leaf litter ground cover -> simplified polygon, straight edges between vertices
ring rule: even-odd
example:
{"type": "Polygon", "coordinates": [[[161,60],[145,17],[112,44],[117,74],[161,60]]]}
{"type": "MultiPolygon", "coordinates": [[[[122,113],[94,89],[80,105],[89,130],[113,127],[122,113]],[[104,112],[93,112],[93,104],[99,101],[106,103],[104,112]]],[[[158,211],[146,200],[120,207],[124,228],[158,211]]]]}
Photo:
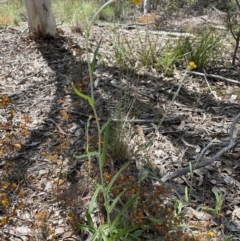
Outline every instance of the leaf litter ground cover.
{"type": "MultiPolygon", "coordinates": [[[[94,187],[89,177],[98,180],[98,170],[94,163],[90,166],[86,160],[76,160],[73,155],[85,154],[86,142],[85,127],[91,111],[86,102],[76,97],[71,88],[71,80],[83,93],[89,93],[87,68],[83,35],[66,33],[55,40],[34,42],[24,35],[20,38],[20,31],[9,28],[1,32],[0,78],[1,112],[0,153],[1,171],[1,240],[72,240],[87,240],[88,234],[77,230],[76,224],[85,222],[84,214],[90,201],[94,187]]],[[[133,70],[127,71],[116,66],[113,60],[112,44],[109,40],[112,33],[107,27],[95,26],[91,40],[92,50],[99,40],[104,35],[100,52],[99,61],[95,74],[95,88],[97,108],[104,123],[118,108],[129,114],[125,132],[122,138],[128,138],[128,156],[131,156],[132,165],[121,178],[120,182],[125,180],[137,184],[140,176],[148,173],[144,185],[132,185],[127,196],[140,191],[146,195],[141,197],[151,208],[152,213],[144,206],[139,207],[135,214],[140,219],[130,219],[135,223],[150,230],[149,236],[145,235],[142,240],[162,240],[174,217],[172,211],[174,203],[185,198],[185,187],[189,187],[189,202],[184,204],[183,212],[186,223],[197,236],[199,240],[206,240],[205,230],[209,230],[209,238],[213,237],[217,240],[223,240],[224,235],[232,234],[237,241],[240,234],[239,197],[240,190],[239,165],[239,147],[225,153],[215,163],[195,171],[192,180],[189,174],[168,181],[167,188],[170,192],[157,185],[155,180],[189,165],[190,161],[196,160],[203,149],[212,141],[216,140],[214,147],[208,149],[204,158],[210,158],[229,142],[229,129],[235,117],[240,111],[238,88],[239,85],[217,80],[208,79],[214,94],[210,93],[204,77],[193,75],[188,76],[176,102],[172,106],[162,126],[158,128],[158,122],[164,113],[178,87],[183,72],[176,69],[174,77],[168,77],[131,66],[133,70]],[[201,206],[215,208],[216,201],[212,190],[214,186],[219,192],[225,194],[221,216],[208,211],[202,211],[201,206]],[[158,213],[165,224],[149,228],[141,217],[151,217],[158,218],[158,213]],[[143,147],[152,137],[152,144],[147,150],[143,147]]],[[[106,180],[110,180],[113,174],[126,160],[109,155],[105,173],[106,180]]],[[[227,60],[220,66],[226,77],[238,80],[239,76],[228,64],[227,60]]],[[[95,124],[93,119],[90,124],[89,140],[91,144],[90,149],[95,150],[97,143],[95,124]]],[[[104,222],[101,205],[96,207],[95,224],[104,222]]],[[[121,134],[121,129],[117,128],[119,116],[115,117],[113,128],[121,134]]],[[[127,32],[128,37],[132,39],[137,35],[134,29],[127,32]]],[[[234,132],[235,137],[239,136],[239,123],[234,132]]],[[[208,73],[222,74],[215,71],[217,67],[208,73]]],[[[113,195],[117,195],[120,190],[116,189],[113,195]]],[[[182,240],[191,240],[189,235],[182,240]]]]}

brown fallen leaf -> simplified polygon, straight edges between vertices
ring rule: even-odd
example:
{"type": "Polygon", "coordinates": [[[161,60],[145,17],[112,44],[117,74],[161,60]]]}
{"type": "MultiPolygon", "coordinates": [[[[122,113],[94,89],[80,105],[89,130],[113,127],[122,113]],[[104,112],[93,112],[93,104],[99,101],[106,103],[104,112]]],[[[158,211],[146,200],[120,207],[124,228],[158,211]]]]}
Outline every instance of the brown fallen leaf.
{"type": "Polygon", "coordinates": [[[137,125],[134,125],[135,132],[139,135],[144,142],[145,142],[145,137],[143,132],[143,128],[142,130],[141,126],[137,125]]]}

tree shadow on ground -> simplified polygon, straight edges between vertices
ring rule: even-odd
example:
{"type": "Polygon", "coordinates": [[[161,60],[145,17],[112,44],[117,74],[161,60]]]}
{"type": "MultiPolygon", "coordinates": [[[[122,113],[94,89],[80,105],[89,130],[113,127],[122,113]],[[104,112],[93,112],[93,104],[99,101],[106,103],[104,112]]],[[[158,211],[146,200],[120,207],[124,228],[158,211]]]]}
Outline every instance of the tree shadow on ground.
{"type": "MultiPolygon", "coordinates": [[[[89,88],[87,64],[82,58],[84,54],[84,43],[80,46],[69,37],[65,36],[61,36],[53,40],[37,40],[35,44],[38,52],[46,62],[47,66],[43,67],[42,71],[47,68],[51,72],[50,76],[46,75],[46,77],[51,79],[44,80],[44,83],[39,83],[35,86],[29,86],[30,93],[34,88],[38,89],[40,95],[41,90],[39,86],[49,86],[49,109],[43,110],[48,113],[40,127],[33,129],[31,134],[19,152],[18,158],[29,159],[28,153],[33,143],[37,143],[38,148],[34,147],[35,151],[31,150],[31,156],[41,156],[40,151],[44,149],[59,149],[58,156],[71,159],[75,152],[79,153],[84,152],[84,148],[86,144],[86,138],[84,130],[89,115],[92,115],[92,111],[85,101],[76,96],[71,87],[71,82],[73,82],[89,94],[89,88]],[[50,129],[55,131],[55,137],[49,142],[50,129]],[[62,141],[68,146],[65,151],[61,146],[62,141]],[[69,135],[68,130],[74,131],[69,135]],[[68,140],[72,145],[67,144],[68,140]],[[64,133],[68,133],[65,137],[64,133]]],[[[158,112],[158,108],[170,102],[178,87],[177,82],[172,82],[163,78],[157,78],[149,74],[139,75],[133,70],[129,71],[122,70],[117,67],[113,67],[98,65],[99,76],[98,83],[96,90],[96,98],[98,109],[101,113],[100,117],[104,116],[107,120],[112,112],[110,104],[116,105],[123,98],[129,102],[134,101],[133,115],[137,116],[138,119],[142,119],[155,120],[163,116],[163,111],[158,112]],[[125,78],[129,85],[124,85],[122,90],[120,84],[116,89],[111,83],[113,78],[118,79],[125,78]],[[104,96],[110,92],[110,99],[104,96]],[[145,92],[140,89],[145,87],[145,92]],[[119,96],[120,100],[114,97],[119,96]],[[160,98],[164,95],[164,100],[160,98]],[[103,77],[101,79],[101,72],[103,77]]],[[[237,104],[229,112],[223,110],[228,108],[231,104],[217,101],[209,95],[201,95],[197,104],[196,97],[199,93],[191,91],[182,86],[177,102],[195,111],[199,118],[205,113],[216,114],[211,107],[221,107],[222,111],[221,114],[227,117],[236,115],[240,108],[237,104]]],[[[193,141],[197,144],[203,141],[200,136],[195,136],[193,141]]],[[[179,125],[185,119],[182,115],[175,125],[179,125]]],[[[184,135],[187,139],[193,137],[185,131],[184,135]]],[[[94,135],[95,127],[89,131],[94,135]]],[[[176,134],[173,134],[171,138],[176,140],[176,134]]],[[[28,90],[24,89],[26,97],[28,90]]],[[[176,111],[173,115],[178,116],[176,111]]],[[[174,145],[179,145],[177,141],[174,145]]],[[[25,160],[22,161],[26,164],[25,160]]]]}
{"type": "MultiPolygon", "coordinates": [[[[62,171],[67,172],[68,181],[73,183],[78,182],[77,173],[82,163],[76,161],[73,157],[73,153],[85,154],[86,140],[85,128],[89,115],[92,115],[92,110],[86,101],[76,96],[71,87],[71,81],[85,93],[89,94],[89,85],[87,63],[83,60],[84,52],[84,42],[81,42],[81,46],[69,36],[60,36],[53,40],[38,40],[34,42],[26,37],[23,38],[23,46],[30,44],[34,46],[33,51],[36,51],[35,60],[43,58],[46,65],[41,66],[41,81],[36,80],[39,76],[34,76],[36,81],[35,85],[30,84],[24,90],[24,94],[16,102],[12,99],[12,104],[17,106],[21,103],[28,106],[26,109],[21,107],[20,111],[30,112],[32,108],[41,108],[35,116],[37,118],[43,115],[41,126],[37,123],[36,127],[33,127],[27,140],[22,145],[22,147],[12,159],[17,163],[17,175],[21,172],[27,173],[30,167],[36,166],[36,169],[31,169],[34,173],[39,172],[48,165],[58,169],[58,180],[63,179],[62,171]],[[31,96],[34,100],[31,104],[31,96]],[[38,105],[39,101],[44,104],[38,105]]],[[[137,116],[138,119],[157,119],[163,117],[163,112],[158,112],[157,108],[169,103],[178,87],[176,83],[163,78],[157,78],[149,74],[141,75],[134,71],[127,72],[117,67],[104,66],[99,64],[97,67],[97,75],[100,76],[96,84],[96,101],[97,109],[101,112],[100,117],[105,117],[107,120],[113,112],[111,105],[117,105],[120,99],[116,98],[121,91],[120,98],[126,99],[130,102],[134,100],[134,106],[133,111],[137,116]],[[118,79],[120,83],[124,77],[128,84],[121,89],[121,85],[115,86],[111,83],[114,78],[118,79]]],[[[189,109],[201,118],[206,113],[216,115],[211,107],[221,107],[222,109],[219,114],[226,117],[233,116],[239,112],[240,106],[236,104],[230,113],[223,110],[227,107],[231,104],[224,102],[218,102],[209,95],[201,96],[201,101],[196,102],[196,96],[200,96],[198,92],[190,91],[183,86],[178,97],[177,102],[189,109]]],[[[171,134],[166,134],[178,148],[180,135],[176,142],[176,133],[171,134]]],[[[91,136],[96,135],[96,129],[93,121],[89,130],[91,136]]],[[[202,143],[202,137],[200,134],[195,136],[193,141],[195,144],[202,143]]],[[[184,138],[192,139],[192,135],[191,130],[183,133],[184,138]]],[[[47,184],[40,183],[38,189],[48,192],[51,188],[47,190],[43,187],[47,184]]],[[[173,125],[178,126],[188,117],[182,115],[179,122],[173,125]]],[[[162,131],[172,125],[171,122],[163,125],[162,131]]],[[[24,182],[29,182],[34,177],[28,174],[28,179],[24,182]]],[[[171,109],[173,115],[178,116],[176,109],[171,109]]],[[[50,176],[55,172],[50,170],[48,174],[50,176]]],[[[27,187],[32,184],[27,183],[27,187]]]]}

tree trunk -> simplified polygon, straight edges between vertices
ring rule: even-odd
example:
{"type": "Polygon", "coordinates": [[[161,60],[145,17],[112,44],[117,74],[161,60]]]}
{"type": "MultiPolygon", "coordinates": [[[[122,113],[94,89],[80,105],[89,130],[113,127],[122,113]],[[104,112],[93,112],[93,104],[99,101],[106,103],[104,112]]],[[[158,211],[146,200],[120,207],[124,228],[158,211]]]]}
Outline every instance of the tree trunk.
{"type": "Polygon", "coordinates": [[[55,37],[57,33],[55,20],[54,19],[51,7],[51,0],[25,0],[25,4],[27,12],[28,18],[28,23],[30,30],[31,35],[34,39],[42,37],[43,38],[48,38],[55,37]]]}
{"type": "Polygon", "coordinates": [[[144,14],[149,13],[151,9],[151,0],[144,0],[144,7],[143,5],[144,9],[144,14]]]}

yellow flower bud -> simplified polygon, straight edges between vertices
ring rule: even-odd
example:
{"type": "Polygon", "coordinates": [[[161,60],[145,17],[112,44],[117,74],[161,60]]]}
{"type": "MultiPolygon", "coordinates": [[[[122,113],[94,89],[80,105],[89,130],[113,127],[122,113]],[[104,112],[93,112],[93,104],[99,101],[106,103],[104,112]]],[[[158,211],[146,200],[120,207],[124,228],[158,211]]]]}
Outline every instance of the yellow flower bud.
{"type": "Polygon", "coordinates": [[[132,0],[134,4],[138,5],[141,4],[142,1],[140,0],[132,0]]]}

